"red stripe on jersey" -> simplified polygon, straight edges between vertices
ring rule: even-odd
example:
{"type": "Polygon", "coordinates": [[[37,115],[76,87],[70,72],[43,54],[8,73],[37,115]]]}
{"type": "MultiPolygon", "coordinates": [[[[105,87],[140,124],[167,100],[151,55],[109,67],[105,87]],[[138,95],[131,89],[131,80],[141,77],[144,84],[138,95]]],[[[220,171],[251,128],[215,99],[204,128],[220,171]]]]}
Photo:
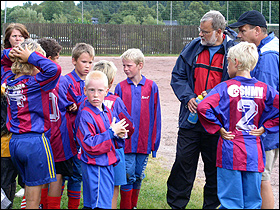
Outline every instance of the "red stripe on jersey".
{"type": "MultiPolygon", "coordinates": [[[[32,131],[31,118],[31,116],[29,112],[28,94],[27,95],[28,90],[27,88],[23,88],[22,91],[23,91],[22,95],[26,96],[25,101],[21,102],[23,103],[23,107],[21,107],[17,106],[18,110],[17,113],[17,117],[21,116],[20,117],[19,120],[19,124],[18,129],[19,127],[19,133],[25,133],[27,131],[32,131]]],[[[26,83],[26,81],[23,81],[23,83],[26,83]]]]}
{"type": "Polygon", "coordinates": [[[148,80],[147,78],[144,86],[141,86],[141,104],[138,105],[141,107],[140,119],[139,126],[139,136],[138,140],[137,153],[142,153],[146,154],[148,145],[150,124],[150,115],[151,117],[149,106],[151,98],[151,93],[153,82],[152,80],[148,80]]]}
{"type": "Polygon", "coordinates": [[[131,91],[131,85],[128,84],[127,80],[124,80],[124,81],[120,83],[121,88],[122,92],[123,93],[127,93],[121,97],[127,108],[129,114],[131,115],[132,104],[131,101],[132,101],[131,98],[132,100],[131,91]],[[124,90],[127,89],[128,89],[129,87],[129,90],[124,90]]]}
{"type": "Polygon", "coordinates": [[[222,146],[224,142],[222,141],[224,141],[220,136],[217,147],[216,164],[217,162],[216,166],[219,167],[221,167],[222,169],[223,165],[222,163],[223,163],[222,159],[223,161],[223,157],[222,150],[223,152],[222,147],[222,146]]]}
{"type": "Polygon", "coordinates": [[[263,159],[263,153],[261,143],[260,144],[261,140],[260,137],[257,137],[256,141],[257,145],[257,148],[258,152],[257,150],[258,156],[258,167],[259,171],[262,171],[263,172],[265,167],[263,159]]]}

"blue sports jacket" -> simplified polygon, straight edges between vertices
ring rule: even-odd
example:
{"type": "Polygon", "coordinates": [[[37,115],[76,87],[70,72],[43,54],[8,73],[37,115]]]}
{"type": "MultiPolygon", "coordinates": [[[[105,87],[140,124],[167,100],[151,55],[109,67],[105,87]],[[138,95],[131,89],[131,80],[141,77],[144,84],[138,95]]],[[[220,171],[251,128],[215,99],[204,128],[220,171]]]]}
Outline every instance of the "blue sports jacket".
{"type": "MultiPolygon", "coordinates": [[[[196,64],[196,57],[206,48],[201,43],[201,39],[202,38],[198,37],[185,46],[178,58],[172,72],[171,82],[170,84],[176,96],[181,103],[179,117],[179,127],[182,128],[190,129],[194,127],[194,125],[188,122],[187,119],[190,112],[187,106],[188,101],[192,98],[196,98],[198,96],[194,92],[194,75],[196,64]]],[[[231,29],[227,27],[224,33],[225,37],[222,46],[224,49],[225,54],[224,58],[224,62],[223,69],[222,81],[228,80],[229,78],[227,71],[227,53],[229,48],[237,44],[235,40],[237,36],[237,33],[231,29]]],[[[207,92],[211,91],[209,89],[207,92]]]]}
{"type": "MultiPolygon", "coordinates": [[[[271,86],[279,92],[279,40],[276,36],[275,38],[273,31],[272,33],[267,34],[269,35],[261,41],[258,47],[259,59],[257,64],[253,71],[251,71],[251,76],[271,86]]],[[[277,148],[279,148],[279,132],[277,133],[270,133],[266,135],[266,133],[262,135],[262,139],[264,144],[265,150],[266,151],[271,150],[277,148]]]]}

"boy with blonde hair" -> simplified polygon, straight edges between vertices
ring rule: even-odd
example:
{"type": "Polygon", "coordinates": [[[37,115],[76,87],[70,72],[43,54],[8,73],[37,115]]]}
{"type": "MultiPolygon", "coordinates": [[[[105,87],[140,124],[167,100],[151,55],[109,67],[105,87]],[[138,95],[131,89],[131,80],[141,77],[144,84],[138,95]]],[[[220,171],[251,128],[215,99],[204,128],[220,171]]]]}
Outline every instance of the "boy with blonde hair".
{"type": "Polygon", "coordinates": [[[158,87],[154,81],[148,79],[140,73],[145,61],[144,56],[140,49],[133,48],[128,50],[121,55],[124,73],[127,75],[127,79],[117,84],[115,91],[116,95],[120,96],[127,108],[128,112],[132,117],[135,129],[135,130],[131,138],[126,140],[125,147],[125,154],[126,170],[127,184],[121,186],[121,196],[120,209],[131,209],[137,207],[137,203],[142,181],[145,177],[144,173],[147,163],[149,154],[152,152],[152,157],[156,157],[156,153],[159,147],[161,135],[161,115],[159,94],[158,87]]]}
{"type": "Polygon", "coordinates": [[[218,195],[221,204],[220,208],[241,209],[245,208],[254,209],[261,207],[262,201],[260,190],[262,173],[265,166],[265,155],[263,143],[260,137],[265,131],[272,133],[279,131],[279,92],[270,86],[251,77],[250,73],[254,68],[258,60],[258,54],[256,46],[252,43],[242,42],[230,48],[228,54],[228,72],[231,79],[221,83],[214,87],[210,92],[198,105],[198,113],[200,121],[207,132],[213,134],[219,131],[220,136],[217,147],[217,159],[216,163],[217,169],[218,195]]]}
{"type": "Polygon", "coordinates": [[[104,105],[103,101],[109,90],[108,87],[108,80],[105,74],[99,71],[93,71],[86,75],[84,92],[87,98],[80,106],[75,122],[75,132],[77,140],[82,149],[79,152],[78,157],[82,162],[82,168],[84,208],[89,209],[99,208],[108,209],[112,208],[112,200],[114,188],[114,173],[113,166],[119,161],[119,157],[116,152],[116,148],[120,148],[124,146],[124,138],[127,134],[126,126],[128,126],[124,118],[116,123],[116,119],[110,109],[104,105]]]}
{"type": "MultiPolygon", "coordinates": [[[[123,102],[121,98],[113,94],[112,92],[108,92],[108,93],[104,100],[104,104],[113,111],[114,115],[121,119],[125,118],[127,123],[130,125],[127,127],[128,133],[128,138],[130,138],[134,131],[133,122],[133,121],[131,117],[127,111],[127,109],[123,102]]],[[[127,184],[126,177],[126,172],[124,152],[124,148],[118,148],[120,149],[116,149],[116,151],[119,155],[120,159],[119,163],[114,167],[114,185],[115,185],[114,189],[114,193],[112,203],[112,209],[116,209],[117,207],[117,201],[119,193],[119,186],[127,184]]],[[[94,65],[93,70],[94,71],[101,71],[105,73],[108,79],[109,89],[109,91],[112,86],[117,70],[117,68],[112,61],[101,60],[94,65]]]]}
{"type": "MultiPolygon", "coordinates": [[[[73,71],[65,75],[66,78],[73,87],[76,92],[78,98],[77,100],[73,98],[69,97],[68,99],[76,103],[78,107],[84,100],[86,96],[84,95],[85,78],[92,68],[95,54],[94,48],[90,45],[85,43],[77,43],[72,51],[72,62],[75,67],[73,71]]],[[[81,183],[82,179],[81,168],[81,161],[77,158],[77,154],[73,158],[73,175],[70,177],[68,177],[68,184],[67,189],[68,193],[68,208],[74,209],[78,209],[80,203],[81,193],[81,183]]],[[[67,118],[74,128],[74,123],[77,113],[71,113],[67,112],[66,115],[67,118]]],[[[80,147],[77,143],[77,151],[79,151],[80,147]]],[[[64,190],[64,182],[62,187],[64,190]]]]}
{"type": "Polygon", "coordinates": [[[7,51],[5,58],[10,59],[13,63],[11,69],[14,75],[10,77],[3,84],[6,89],[6,93],[8,102],[7,117],[7,121],[6,125],[9,132],[13,133],[12,137],[9,144],[12,161],[17,168],[25,184],[26,208],[38,208],[39,206],[42,185],[56,181],[56,174],[54,166],[54,160],[49,139],[45,136],[45,132],[50,129],[49,102],[49,94],[56,85],[61,73],[61,67],[45,57],[45,52],[37,43],[32,40],[25,40],[21,45],[12,49],[7,51]]]}

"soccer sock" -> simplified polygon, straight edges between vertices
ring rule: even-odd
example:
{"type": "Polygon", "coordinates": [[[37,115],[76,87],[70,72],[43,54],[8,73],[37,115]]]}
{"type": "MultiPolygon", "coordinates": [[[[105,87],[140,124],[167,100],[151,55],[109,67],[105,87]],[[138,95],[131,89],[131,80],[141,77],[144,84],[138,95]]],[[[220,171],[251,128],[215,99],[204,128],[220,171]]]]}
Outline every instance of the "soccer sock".
{"type": "Polygon", "coordinates": [[[48,209],[60,209],[61,197],[62,196],[56,197],[50,197],[49,195],[48,200],[48,209]]]}
{"type": "Polygon", "coordinates": [[[132,192],[131,207],[131,208],[136,207],[137,207],[137,203],[140,190],[141,189],[133,189],[132,192]]]}
{"type": "Polygon", "coordinates": [[[21,209],[26,209],[26,201],[25,196],[23,196],[21,204],[21,209]]]}
{"type": "Polygon", "coordinates": [[[129,209],[133,208],[131,206],[132,190],[132,185],[123,185],[120,190],[121,196],[120,205],[120,209],[129,209]]]}
{"type": "Polygon", "coordinates": [[[78,208],[80,204],[81,191],[77,191],[67,190],[68,192],[68,209],[78,209],[78,208]]]}
{"type": "Polygon", "coordinates": [[[61,191],[61,197],[63,194],[65,185],[63,184],[65,183],[63,183],[61,191]]]}
{"type": "Polygon", "coordinates": [[[48,188],[42,188],[41,193],[41,199],[40,204],[42,204],[42,209],[48,209],[48,188]]]}

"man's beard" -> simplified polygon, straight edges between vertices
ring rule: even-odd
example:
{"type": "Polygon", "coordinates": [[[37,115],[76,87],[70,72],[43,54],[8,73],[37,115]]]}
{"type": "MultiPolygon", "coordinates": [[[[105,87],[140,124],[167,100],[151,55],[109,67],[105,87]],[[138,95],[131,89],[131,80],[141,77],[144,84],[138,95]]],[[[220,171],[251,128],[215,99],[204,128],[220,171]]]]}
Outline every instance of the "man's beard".
{"type": "Polygon", "coordinates": [[[215,32],[217,31],[213,31],[213,33],[209,41],[204,41],[206,40],[201,39],[201,44],[205,46],[214,46],[217,41],[218,38],[215,37],[215,32]]]}

